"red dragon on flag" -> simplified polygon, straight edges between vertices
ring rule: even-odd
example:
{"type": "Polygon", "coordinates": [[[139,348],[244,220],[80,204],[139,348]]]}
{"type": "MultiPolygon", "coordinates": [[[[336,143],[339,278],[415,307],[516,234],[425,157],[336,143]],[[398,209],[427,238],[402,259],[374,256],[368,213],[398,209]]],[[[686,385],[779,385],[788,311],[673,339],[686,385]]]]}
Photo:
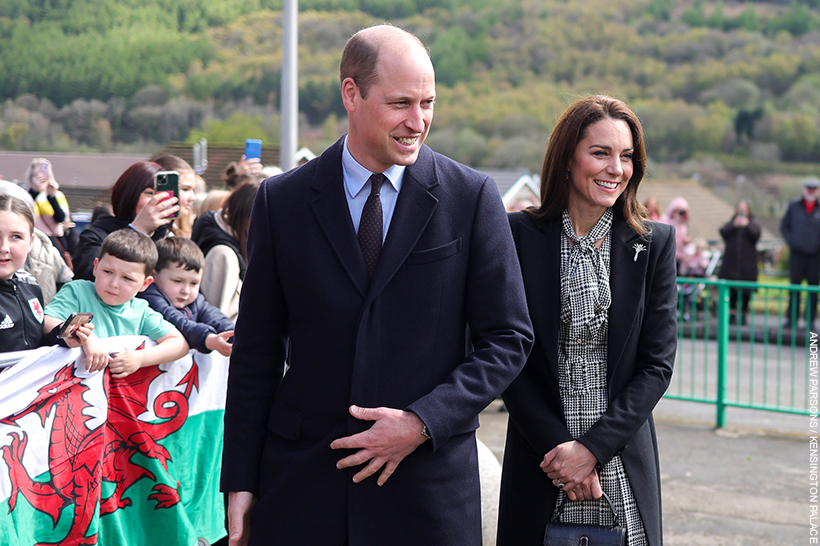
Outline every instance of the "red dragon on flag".
{"type": "MultiPolygon", "coordinates": [[[[48,417],[54,414],[48,443],[49,481],[39,481],[30,476],[23,462],[28,440],[25,430],[10,433],[11,443],[0,448],[12,486],[9,501],[9,514],[16,509],[20,493],[36,511],[47,514],[55,529],[65,509],[73,505],[73,518],[67,534],[58,542],[41,542],[36,546],[57,545],[95,545],[98,540],[97,526],[93,524],[99,502],[99,516],[105,516],[133,504],[126,494],[139,480],[157,481],[157,477],[143,462],[146,458],[158,461],[170,479],[168,464],[172,457],[168,450],[159,442],[180,429],[188,418],[190,398],[194,389],[199,390],[199,369],[195,359],[191,359],[190,368],[175,388],[159,392],[150,403],[149,390],[150,386],[166,372],[155,366],[141,369],[124,379],[113,379],[104,371],[103,384],[107,399],[107,413],[104,423],[91,429],[92,418],[84,411],[92,405],[84,398],[89,389],[75,373],[75,363],[71,362],[59,369],[51,380],[37,389],[37,396],[20,412],[2,419],[0,423],[19,426],[18,421],[27,415],[36,414],[45,428],[48,417]],[[105,481],[114,485],[114,492],[105,498],[101,497],[105,481]],[[138,418],[149,411],[149,404],[157,418],[150,422],[138,418]]],[[[157,482],[147,500],[155,502],[155,510],[169,508],[180,503],[179,483],[171,479],[175,486],[157,482]]]]}

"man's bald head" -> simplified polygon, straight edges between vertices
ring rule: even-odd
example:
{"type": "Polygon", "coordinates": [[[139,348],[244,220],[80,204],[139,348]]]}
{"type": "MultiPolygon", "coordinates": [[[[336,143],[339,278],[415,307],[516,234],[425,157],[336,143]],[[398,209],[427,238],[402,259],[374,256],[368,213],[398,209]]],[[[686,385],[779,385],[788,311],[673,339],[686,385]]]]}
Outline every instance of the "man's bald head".
{"type": "Polygon", "coordinates": [[[378,81],[378,64],[380,53],[391,50],[405,50],[411,47],[417,47],[424,51],[429,59],[429,54],[421,41],[415,36],[409,32],[388,24],[382,24],[363,29],[352,36],[344,48],[340,64],[340,83],[348,78],[352,79],[358,88],[362,98],[366,99],[371,86],[378,81]]]}

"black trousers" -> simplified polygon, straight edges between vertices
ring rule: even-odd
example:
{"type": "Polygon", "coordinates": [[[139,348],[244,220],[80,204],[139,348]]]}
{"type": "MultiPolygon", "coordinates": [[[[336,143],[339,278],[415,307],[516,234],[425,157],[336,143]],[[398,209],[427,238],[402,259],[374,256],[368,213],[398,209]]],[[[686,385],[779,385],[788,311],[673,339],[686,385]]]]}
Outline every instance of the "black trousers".
{"type": "MultiPolygon", "coordinates": [[[[800,284],[805,279],[810,286],[817,286],[820,282],[820,254],[806,254],[792,250],[790,254],[790,283],[795,284],[800,284]]],[[[796,318],[806,315],[799,312],[800,308],[801,292],[792,292],[789,300],[789,304],[786,317],[787,322],[792,322],[792,308],[797,310],[796,318]]],[[[817,316],[817,306],[818,296],[816,292],[809,295],[809,323],[808,328],[817,316]]]]}
{"type": "Polygon", "coordinates": [[[744,316],[748,311],[752,291],[751,289],[731,288],[730,291],[730,309],[731,309],[737,312],[739,307],[744,316]]]}

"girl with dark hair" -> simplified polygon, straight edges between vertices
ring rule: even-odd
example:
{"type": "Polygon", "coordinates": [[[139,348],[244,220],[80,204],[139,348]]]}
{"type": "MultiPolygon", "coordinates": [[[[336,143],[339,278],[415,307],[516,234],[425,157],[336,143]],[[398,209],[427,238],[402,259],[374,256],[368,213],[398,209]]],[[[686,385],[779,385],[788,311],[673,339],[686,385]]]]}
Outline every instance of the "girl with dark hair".
{"type": "Polygon", "coordinates": [[[637,189],[644,175],[646,156],[641,123],[623,102],[601,95],[574,102],[558,121],[549,140],[542,172],[541,205],[509,216],[520,261],[536,342],[523,370],[502,396],[510,413],[503,468],[498,529],[498,546],[543,545],[545,527],[564,502],[562,521],[579,524],[612,525],[614,518],[608,503],[602,499],[604,492],[611,499],[631,545],[662,545],[660,480],[652,411],[669,384],[676,348],[675,242],[671,228],[645,220],[646,210],[637,200],[637,189]]]}
{"type": "Polygon", "coordinates": [[[180,209],[176,199],[165,194],[157,195],[154,189],[154,174],[163,169],[158,163],[143,161],[134,164],[124,171],[111,189],[111,202],[113,215],[101,214],[93,223],[83,230],[73,258],[75,279],[93,280],[93,263],[106,236],[117,230],[130,227],[147,235],[156,241],[166,236],[169,230],[172,215],[180,209]]]}
{"type": "Polygon", "coordinates": [[[227,199],[223,208],[219,210],[206,212],[197,219],[193,227],[192,240],[197,243],[205,255],[205,263],[200,289],[207,302],[218,308],[234,322],[238,313],[239,298],[247,264],[246,257],[246,247],[251,209],[260,183],[256,180],[247,182],[235,189],[227,199]]]}

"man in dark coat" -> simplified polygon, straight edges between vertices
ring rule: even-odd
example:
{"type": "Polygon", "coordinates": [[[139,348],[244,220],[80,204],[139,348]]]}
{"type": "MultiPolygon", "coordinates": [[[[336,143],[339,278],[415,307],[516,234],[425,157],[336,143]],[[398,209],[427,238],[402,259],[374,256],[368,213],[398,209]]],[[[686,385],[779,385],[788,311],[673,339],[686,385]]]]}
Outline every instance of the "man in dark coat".
{"type": "Polygon", "coordinates": [[[432,119],[435,96],[434,72],[428,53],[414,35],[384,24],[360,31],[347,43],[340,67],[343,101],[349,115],[349,133],[312,162],[263,183],[255,200],[248,241],[249,262],[243,288],[232,356],[226,408],[222,488],[229,493],[230,544],[353,546],[481,545],[480,497],[475,436],[479,413],[515,378],[533,345],[519,266],[497,187],[490,178],[450,160],[423,146],[432,119]],[[287,349],[289,368],[283,373],[287,349]]]}
{"type": "MultiPolygon", "coordinates": [[[[817,286],[820,281],[820,207],[818,207],[818,187],[820,187],[820,180],[812,177],[804,180],[802,197],[791,202],[781,222],[781,233],[790,248],[790,284],[800,284],[805,279],[809,285],[817,286]]],[[[792,292],[786,316],[785,328],[791,328],[793,317],[800,318],[800,292],[792,292]]],[[[809,294],[808,327],[813,323],[817,313],[817,293],[809,294]]]]}

